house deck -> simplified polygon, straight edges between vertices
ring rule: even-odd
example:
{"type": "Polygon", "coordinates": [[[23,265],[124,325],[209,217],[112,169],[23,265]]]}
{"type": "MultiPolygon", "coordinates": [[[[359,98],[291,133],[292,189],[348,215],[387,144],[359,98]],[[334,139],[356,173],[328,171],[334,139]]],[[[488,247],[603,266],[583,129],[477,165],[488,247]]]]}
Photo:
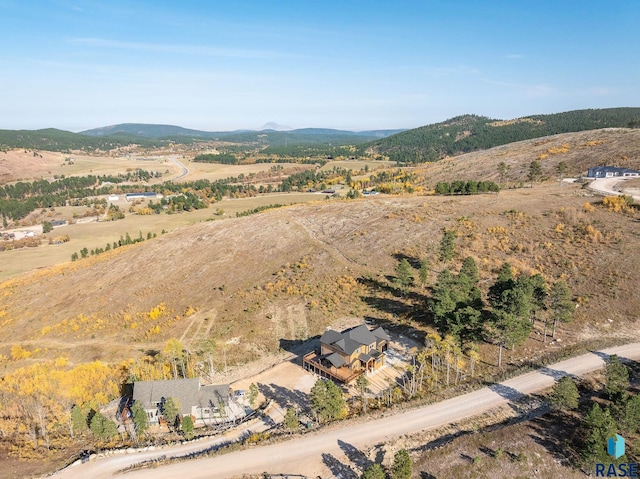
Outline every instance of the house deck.
{"type": "Polygon", "coordinates": [[[310,352],[303,357],[302,361],[302,365],[305,370],[312,372],[320,376],[337,380],[345,384],[349,384],[366,371],[360,370],[354,371],[347,367],[343,367],[337,368],[333,366],[329,368],[321,364],[321,356],[314,352],[310,352]]]}

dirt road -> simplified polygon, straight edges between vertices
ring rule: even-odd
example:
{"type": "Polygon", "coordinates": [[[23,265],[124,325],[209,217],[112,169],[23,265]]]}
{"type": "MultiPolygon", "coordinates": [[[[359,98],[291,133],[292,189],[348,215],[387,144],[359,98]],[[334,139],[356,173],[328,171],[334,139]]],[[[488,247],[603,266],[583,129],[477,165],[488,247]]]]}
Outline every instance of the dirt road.
{"type": "MultiPolygon", "coordinates": [[[[619,185],[619,189],[614,188],[619,184],[623,182],[628,179],[632,179],[633,178],[616,177],[612,178],[605,178],[597,179],[591,182],[588,188],[593,191],[609,195],[622,195],[621,190],[623,185],[619,185]]],[[[634,194],[633,198],[635,202],[640,202],[640,196],[634,194]]]]}
{"type": "MultiPolygon", "coordinates": [[[[587,354],[560,362],[535,372],[527,373],[504,382],[432,405],[374,420],[356,424],[339,422],[330,429],[279,444],[249,449],[212,458],[188,461],[171,465],[129,473],[125,477],[151,479],[186,477],[190,479],[205,478],[227,478],[248,473],[259,473],[263,472],[331,476],[326,464],[338,462],[345,451],[356,449],[361,450],[389,439],[443,426],[487,411],[506,404],[519,396],[532,393],[552,386],[556,379],[568,374],[580,376],[602,367],[604,359],[610,354],[617,354],[623,358],[640,360],[640,342],[587,354]]],[[[184,454],[188,448],[182,445],[180,449],[148,452],[133,455],[105,458],[62,471],[54,477],[81,477],[104,478],[111,477],[115,471],[130,464],[164,454],[171,455],[184,454]]],[[[197,445],[190,450],[203,448],[197,445]]]]}

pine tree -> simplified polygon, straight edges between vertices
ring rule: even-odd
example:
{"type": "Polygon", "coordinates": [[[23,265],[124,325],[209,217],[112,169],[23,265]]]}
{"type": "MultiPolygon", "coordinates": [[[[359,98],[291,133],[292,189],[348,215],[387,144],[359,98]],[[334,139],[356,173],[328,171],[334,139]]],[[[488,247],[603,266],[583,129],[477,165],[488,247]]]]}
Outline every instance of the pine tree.
{"type": "Polygon", "coordinates": [[[445,262],[450,261],[453,257],[455,253],[455,240],[456,234],[455,230],[451,229],[443,229],[443,237],[440,243],[440,252],[439,257],[440,261],[445,262]]]}
{"type": "Polygon", "coordinates": [[[414,278],[411,265],[406,258],[403,258],[398,264],[396,268],[396,277],[395,279],[398,286],[403,292],[409,287],[413,284],[414,278]]]}
{"type": "Polygon", "coordinates": [[[427,259],[423,259],[420,264],[419,275],[419,279],[420,283],[424,286],[427,283],[429,275],[429,264],[427,259]]]}
{"type": "Polygon", "coordinates": [[[605,387],[605,391],[609,397],[611,399],[615,402],[621,399],[629,386],[629,369],[623,364],[618,356],[616,354],[609,356],[605,364],[605,374],[606,378],[605,387]]]}
{"type": "Polygon", "coordinates": [[[190,415],[186,415],[182,420],[181,429],[183,434],[186,439],[190,439],[193,438],[194,432],[194,426],[193,421],[190,415]]]}
{"type": "Polygon", "coordinates": [[[385,474],[380,465],[375,463],[367,467],[364,471],[361,477],[363,479],[386,479],[385,474]]]}
{"type": "Polygon", "coordinates": [[[287,409],[284,419],[284,425],[286,429],[290,431],[296,431],[299,427],[299,420],[296,413],[295,409],[291,408],[287,409]]]}
{"type": "Polygon", "coordinates": [[[410,457],[408,453],[404,448],[394,455],[394,460],[393,464],[391,468],[391,479],[410,479],[412,474],[412,462],[410,457]]]}
{"type": "Polygon", "coordinates": [[[136,401],[131,408],[132,418],[136,433],[136,437],[140,437],[145,433],[148,428],[148,419],[147,414],[142,405],[142,404],[136,401]]]}
{"type": "Polygon", "coordinates": [[[579,401],[579,393],[575,382],[568,376],[564,376],[555,384],[550,399],[552,406],[556,409],[577,409],[579,401]]]}
{"type": "Polygon", "coordinates": [[[320,421],[339,419],[344,416],[346,409],[346,404],[341,390],[333,381],[329,380],[318,379],[312,388],[310,393],[310,397],[313,410],[320,421]]]}
{"type": "Polygon", "coordinates": [[[598,404],[594,404],[585,417],[582,428],[582,436],[584,439],[584,445],[582,449],[582,456],[585,463],[590,468],[596,463],[606,463],[610,462],[610,458],[607,453],[606,446],[606,440],[616,434],[617,427],[608,409],[602,409],[598,404]]]}
{"type": "Polygon", "coordinates": [[[176,428],[178,424],[180,413],[180,404],[178,400],[170,397],[165,400],[164,404],[162,404],[161,411],[168,424],[172,428],[176,428]]]}

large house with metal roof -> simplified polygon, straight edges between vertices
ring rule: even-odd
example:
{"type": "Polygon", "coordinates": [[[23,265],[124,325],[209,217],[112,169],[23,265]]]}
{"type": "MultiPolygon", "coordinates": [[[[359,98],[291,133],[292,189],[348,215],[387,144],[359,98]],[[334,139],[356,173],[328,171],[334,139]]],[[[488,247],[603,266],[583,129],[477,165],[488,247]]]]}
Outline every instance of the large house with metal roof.
{"type": "Polygon", "coordinates": [[[212,424],[228,422],[236,419],[237,412],[232,407],[230,399],[230,390],[229,385],[203,385],[198,378],[190,379],[159,380],[149,381],[138,381],[133,384],[133,400],[142,404],[150,424],[158,424],[162,415],[163,404],[170,398],[179,403],[181,416],[191,416],[195,423],[206,424],[212,424]]]}
{"type": "Polygon", "coordinates": [[[389,347],[390,338],[386,331],[380,327],[371,331],[365,324],[340,332],[330,329],[326,330],[320,339],[320,351],[307,354],[303,359],[303,368],[325,377],[336,379],[344,383],[350,383],[362,374],[373,372],[385,364],[385,353],[389,347]]]}
{"type": "Polygon", "coordinates": [[[627,168],[622,168],[610,166],[599,166],[597,167],[593,167],[588,169],[587,178],[600,178],[623,177],[640,177],[640,172],[627,168]]]}

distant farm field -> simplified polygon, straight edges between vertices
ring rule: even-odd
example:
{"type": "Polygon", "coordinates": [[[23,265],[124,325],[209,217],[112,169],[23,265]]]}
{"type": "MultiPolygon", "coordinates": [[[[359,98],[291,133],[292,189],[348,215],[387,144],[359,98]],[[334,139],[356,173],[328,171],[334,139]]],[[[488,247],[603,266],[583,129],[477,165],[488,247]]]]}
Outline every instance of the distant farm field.
{"type": "MultiPolygon", "coordinates": [[[[242,174],[248,176],[253,173],[257,173],[270,171],[276,164],[274,163],[259,163],[243,165],[232,165],[213,163],[204,163],[189,161],[185,159],[178,159],[189,169],[189,174],[179,181],[193,181],[202,179],[206,179],[213,181],[231,177],[236,177],[242,174]]],[[[278,165],[285,169],[293,167],[300,167],[301,165],[293,163],[283,163],[278,165]]]]}
{"type": "Polygon", "coordinates": [[[180,172],[178,166],[163,157],[155,157],[143,160],[138,157],[117,157],[80,155],[54,152],[13,149],[6,152],[0,151],[0,184],[9,183],[17,181],[32,181],[37,179],[64,176],[108,175],[122,173],[133,170],[140,169],[151,171],[157,171],[163,174],[163,180],[171,178],[180,172]]]}

